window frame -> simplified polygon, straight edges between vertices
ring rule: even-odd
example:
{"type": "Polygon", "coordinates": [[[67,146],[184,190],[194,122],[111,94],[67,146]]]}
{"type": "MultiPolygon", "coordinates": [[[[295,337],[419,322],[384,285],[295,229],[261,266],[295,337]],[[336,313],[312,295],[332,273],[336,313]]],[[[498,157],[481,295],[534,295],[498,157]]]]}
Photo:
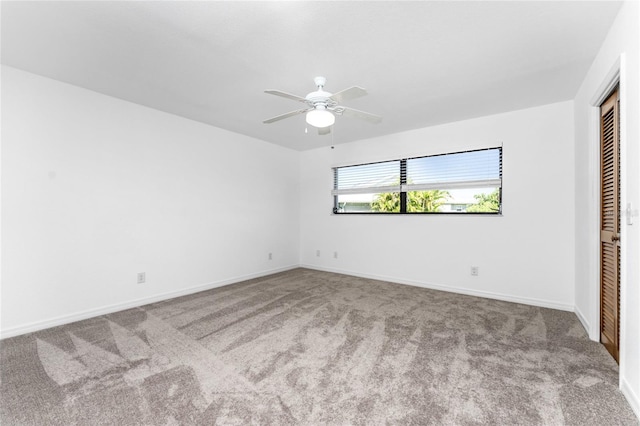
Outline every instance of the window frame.
{"type": "Polygon", "coordinates": [[[494,147],[474,149],[413,157],[386,160],[332,167],[333,185],[332,195],[333,203],[332,214],[335,215],[453,215],[464,216],[468,215],[495,216],[502,216],[503,210],[503,146],[494,146],[494,147]],[[411,212],[407,211],[407,192],[411,192],[406,190],[407,182],[407,161],[410,160],[432,157],[444,156],[491,150],[498,150],[499,154],[499,178],[493,180],[495,181],[499,180],[498,192],[499,210],[496,212],[469,212],[463,211],[411,212]],[[400,211],[392,212],[357,211],[349,212],[339,211],[338,200],[339,194],[333,194],[338,190],[336,186],[338,182],[338,169],[342,168],[368,165],[384,163],[398,161],[400,165],[400,189],[399,193],[400,199],[400,211]]]}

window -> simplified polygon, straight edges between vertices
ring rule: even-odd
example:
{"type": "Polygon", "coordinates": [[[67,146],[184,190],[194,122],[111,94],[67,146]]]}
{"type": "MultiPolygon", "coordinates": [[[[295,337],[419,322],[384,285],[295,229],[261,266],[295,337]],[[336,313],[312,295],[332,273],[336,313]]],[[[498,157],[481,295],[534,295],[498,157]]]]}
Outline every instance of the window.
{"type": "Polygon", "coordinates": [[[442,213],[463,214],[467,213],[488,214],[500,214],[502,207],[502,148],[485,149],[395,160],[382,162],[339,167],[333,169],[334,182],[332,194],[334,198],[334,214],[352,213],[404,213],[408,214],[423,213],[442,213]]]}

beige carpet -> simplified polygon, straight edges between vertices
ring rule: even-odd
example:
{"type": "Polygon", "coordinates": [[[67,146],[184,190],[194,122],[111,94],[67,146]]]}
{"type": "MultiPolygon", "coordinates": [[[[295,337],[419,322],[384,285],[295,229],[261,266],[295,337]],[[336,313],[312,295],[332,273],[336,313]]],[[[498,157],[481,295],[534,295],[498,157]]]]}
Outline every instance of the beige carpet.
{"type": "Polygon", "coordinates": [[[618,367],[600,344],[589,341],[575,314],[304,269],[295,270],[1,341],[1,425],[51,425],[294,424],[573,425],[631,425],[639,424],[617,387],[618,367]]]}

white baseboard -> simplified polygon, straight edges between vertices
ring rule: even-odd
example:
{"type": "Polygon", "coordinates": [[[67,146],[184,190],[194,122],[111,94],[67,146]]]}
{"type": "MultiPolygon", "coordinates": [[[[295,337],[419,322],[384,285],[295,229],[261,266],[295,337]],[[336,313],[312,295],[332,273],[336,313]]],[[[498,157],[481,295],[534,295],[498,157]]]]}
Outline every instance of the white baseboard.
{"type": "Polygon", "coordinates": [[[42,321],[38,321],[15,327],[0,330],[0,340],[57,326],[91,318],[141,306],[195,293],[244,281],[294,269],[299,267],[299,265],[292,265],[284,267],[278,268],[226,279],[214,282],[203,284],[188,288],[156,295],[122,303],[110,305],[98,308],[87,310],[42,321]]]}
{"type": "Polygon", "coordinates": [[[629,385],[627,381],[622,378],[620,382],[620,389],[623,394],[634,412],[636,416],[640,421],[640,399],[638,396],[629,385]]]}
{"type": "Polygon", "coordinates": [[[592,335],[590,325],[586,318],[579,308],[575,305],[574,310],[574,311],[579,320],[587,333],[587,334],[591,340],[595,340],[592,335]]]}
{"type": "Polygon", "coordinates": [[[583,315],[572,306],[544,300],[519,297],[497,293],[481,291],[417,281],[400,279],[392,277],[362,273],[334,268],[325,268],[314,265],[302,264],[283,267],[209,283],[126,302],[83,311],[42,321],[38,321],[6,329],[0,330],[0,340],[32,332],[112,313],[203,291],[239,282],[301,267],[311,269],[348,275],[438,290],[523,304],[561,310],[575,312],[586,329],[588,325],[583,315]]]}
{"type": "Polygon", "coordinates": [[[490,292],[481,291],[452,286],[402,279],[378,275],[367,274],[334,268],[330,268],[320,267],[316,265],[302,264],[299,267],[323,271],[337,273],[371,279],[431,289],[492,299],[554,309],[572,312],[574,312],[574,306],[540,299],[521,297],[490,292]]]}

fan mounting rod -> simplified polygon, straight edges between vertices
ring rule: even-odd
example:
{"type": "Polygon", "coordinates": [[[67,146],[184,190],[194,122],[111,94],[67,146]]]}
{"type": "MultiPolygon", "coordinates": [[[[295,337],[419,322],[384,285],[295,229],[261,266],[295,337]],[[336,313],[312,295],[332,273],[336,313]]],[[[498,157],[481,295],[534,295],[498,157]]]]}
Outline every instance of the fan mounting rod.
{"type": "Polygon", "coordinates": [[[311,107],[316,108],[320,108],[320,107],[324,109],[333,107],[337,105],[337,102],[331,98],[332,94],[323,90],[323,88],[326,83],[326,78],[321,76],[314,77],[314,82],[317,86],[317,90],[308,94],[305,98],[306,103],[311,107]]]}
{"type": "Polygon", "coordinates": [[[326,78],[321,76],[318,76],[314,78],[314,82],[319,89],[322,89],[326,83],[326,78]]]}

